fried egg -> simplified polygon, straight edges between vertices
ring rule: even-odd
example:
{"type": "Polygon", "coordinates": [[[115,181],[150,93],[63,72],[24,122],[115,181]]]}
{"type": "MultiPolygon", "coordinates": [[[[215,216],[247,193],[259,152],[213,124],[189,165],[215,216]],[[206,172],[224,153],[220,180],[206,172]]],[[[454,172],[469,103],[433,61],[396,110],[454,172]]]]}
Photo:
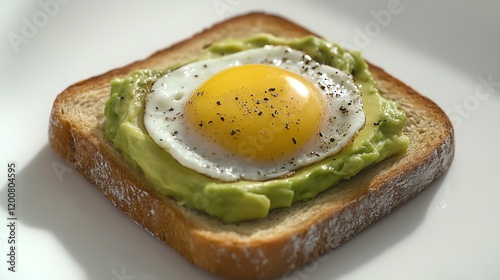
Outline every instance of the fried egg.
{"type": "Polygon", "coordinates": [[[223,181],[250,180],[261,181],[285,176],[300,168],[336,154],[349,144],[365,122],[361,93],[351,75],[329,66],[314,61],[309,55],[285,46],[266,46],[266,47],[247,50],[212,59],[193,62],[171,71],[156,81],[146,99],[144,118],[144,125],[149,135],[157,145],[167,152],[182,165],[210,177],[223,181]]]}

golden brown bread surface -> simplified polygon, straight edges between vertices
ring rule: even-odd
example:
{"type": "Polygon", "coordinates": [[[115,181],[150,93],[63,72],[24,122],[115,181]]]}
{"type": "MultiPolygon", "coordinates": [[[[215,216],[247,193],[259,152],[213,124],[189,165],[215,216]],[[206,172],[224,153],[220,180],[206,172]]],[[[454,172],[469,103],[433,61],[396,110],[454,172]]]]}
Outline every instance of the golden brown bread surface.
{"type": "Polygon", "coordinates": [[[141,173],[131,167],[104,137],[104,104],[109,96],[110,86],[109,82],[114,78],[126,76],[136,69],[151,68],[163,68],[195,58],[212,42],[229,37],[246,37],[257,33],[266,32],[282,37],[300,37],[313,33],[282,18],[260,13],[254,13],[227,20],[167,49],[159,51],[146,59],[72,85],[56,98],[52,110],[49,129],[49,138],[52,148],[71,163],[90,182],[102,191],[111,203],[127,214],[137,223],[175,249],[188,260],[213,273],[232,279],[260,279],[276,277],[301,267],[347,240],[364,228],[390,212],[420,192],[449,167],[454,156],[454,135],[451,123],[442,110],[431,101],[377,67],[369,64],[382,96],[396,101],[401,109],[407,114],[408,120],[404,130],[411,142],[405,155],[390,158],[367,169],[310,200],[296,203],[291,207],[273,210],[268,218],[236,224],[227,224],[207,215],[178,205],[171,199],[156,193],[141,173]]]}

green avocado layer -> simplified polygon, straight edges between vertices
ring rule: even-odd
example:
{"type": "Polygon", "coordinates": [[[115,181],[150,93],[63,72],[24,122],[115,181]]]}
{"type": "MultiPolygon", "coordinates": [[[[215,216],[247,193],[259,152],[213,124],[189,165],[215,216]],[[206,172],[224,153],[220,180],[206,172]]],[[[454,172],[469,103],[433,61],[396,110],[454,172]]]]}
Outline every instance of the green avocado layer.
{"type": "Polygon", "coordinates": [[[312,36],[294,39],[285,39],[266,34],[260,34],[246,39],[228,39],[214,44],[198,59],[213,59],[222,55],[267,45],[286,45],[306,53],[318,62],[332,66],[353,75],[355,81],[360,87],[366,119],[366,124],[352,143],[338,154],[297,171],[288,177],[259,182],[249,181],[225,182],[213,179],[182,166],[149,137],[143,125],[143,119],[145,98],[154,82],[168,71],[175,68],[156,70],[137,70],[125,79],[116,79],[111,82],[111,94],[105,108],[106,122],[106,136],[122,153],[126,160],[142,171],[158,192],[174,198],[180,204],[204,211],[227,222],[235,222],[266,217],[271,209],[290,206],[294,202],[315,197],[319,193],[344,179],[350,178],[369,165],[380,161],[392,155],[404,153],[408,146],[409,140],[402,132],[406,117],[403,111],[399,110],[394,102],[385,99],[380,96],[367,64],[361,57],[360,52],[348,52],[331,42],[312,36]]]}

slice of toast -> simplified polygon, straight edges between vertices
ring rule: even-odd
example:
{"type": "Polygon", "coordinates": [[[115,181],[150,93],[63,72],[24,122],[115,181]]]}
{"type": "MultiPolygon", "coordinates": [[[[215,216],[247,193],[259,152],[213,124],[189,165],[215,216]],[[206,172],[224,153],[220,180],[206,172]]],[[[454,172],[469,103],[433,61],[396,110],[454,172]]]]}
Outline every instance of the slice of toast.
{"type": "Polygon", "coordinates": [[[245,37],[264,32],[281,37],[302,37],[313,33],[283,18],[261,13],[252,13],[227,20],[201,32],[186,40],[154,54],[146,59],[72,85],[57,97],[54,103],[50,119],[49,138],[52,148],[74,165],[81,174],[104,193],[114,205],[131,217],[134,221],[176,250],[189,261],[215,274],[232,279],[262,279],[275,277],[299,268],[349,239],[364,228],[390,212],[420,192],[449,167],[454,155],[454,133],[451,123],[445,114],[437,105],[374,65],[369,65],[382,95],[397,102],[408,118],[404,131],[411,141],[407,154],[390,158],[366,169],[359,174],[327,190],[311,200],[298,202],[287,208],[273,210],[267,218],[235,224],[228,224],[206,214],[180,206],[173,199],[158,194],[140,172],[127,163],[120,154],[104,136],[105,119],[104,107],[110,93],[110,80],[126,76],[136,69],[158,69],[195,59],[210,43],[229,37],[245,37]]]}

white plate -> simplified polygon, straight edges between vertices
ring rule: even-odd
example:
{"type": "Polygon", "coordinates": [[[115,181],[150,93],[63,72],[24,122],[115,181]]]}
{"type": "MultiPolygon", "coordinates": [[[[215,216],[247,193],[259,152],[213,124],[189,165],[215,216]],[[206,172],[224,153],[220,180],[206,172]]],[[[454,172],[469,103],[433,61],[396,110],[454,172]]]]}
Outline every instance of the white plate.
{"type": "Polygon", "coordinates": [[[361,49],[366,57],[435,101],[449,114],[456,128],[456,157],[451,169],[422,194],[309,267],[292,275],[288,279],[500,279],[500,241],[500,190],[498,182],[500,85],[499,54],[500,3],[496,1],[433,1],[389,0],[334,3],[323,1],[266,1],[232,0],[188,1],[175,5],[170,1],[107,1],[55,0],[23,1],[5,0],[0,3],[1,68],[0,76],[2,145],[1,150],[1,174],[0,279],[213,279],[211,275],[187,262],[175,252],[151,236],[110,205],[104,197],[49,148],[47,137],[48,120],[53,100],[66,87],[76,82],[144,57],[159,49],[186,38],[217,21],[252,10],[263,10],[285,16],[324,36],[350,47],[361,49]],[[9,235],[7,205],[7,163],[16,162],[17,187],[16,196],[16,273],[8,271],[9,235]]]}

